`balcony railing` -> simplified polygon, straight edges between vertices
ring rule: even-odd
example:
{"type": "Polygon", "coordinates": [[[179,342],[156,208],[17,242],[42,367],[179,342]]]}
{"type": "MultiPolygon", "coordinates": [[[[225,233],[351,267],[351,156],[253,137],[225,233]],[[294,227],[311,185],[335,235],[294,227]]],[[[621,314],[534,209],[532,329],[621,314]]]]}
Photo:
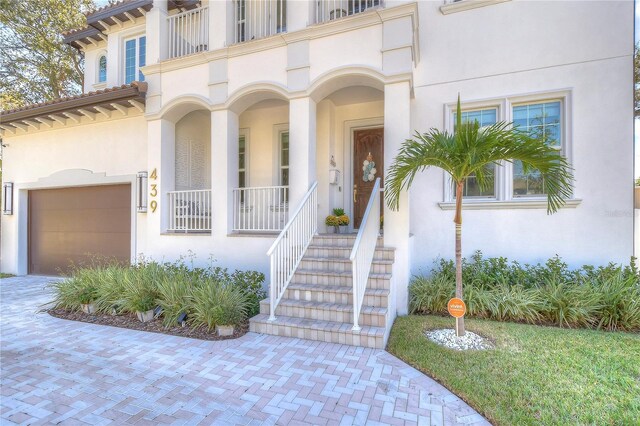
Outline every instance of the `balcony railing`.
{"type": "Polygon", "coordinates": [[[322,23],[341,18],[364,12],[369,9],[375,8],[383,5],[383,0],[318,0],[316,4],[316,23],[322,23]]]}
{"type": "Polygon", "coordinates": [[[199,52],[208,50],[209,26],[209,20],[208,7],[202,7],[168,17],[169,51],[169,58],[177,58],[199,52]]]}
{"type": "Polygon", "coordinates": [[[174,191],[168,192],[169,202],[169,223],[168,230],[174,232],[210,232],[212,220],[211,201],[211,190],[192,190],[190,191],[174,191]]]}
{"type": "Polygon", "coordinates": [[[274,187],[264,187],[242,188],[234,189],[233,194],[234,210],[233,231],[268,232],[279,231],[283,229],[288,219],[288,186],[276,186],[274,187]]]}
{"type": "Polygon", "coordinates": [[[286,16],[287,12],[286,7],[287,3],[286,0],[234,0],[234,21],[235,25],[234,38],[234,42],[238,43],[268,37],[282,32],[286,32],[286,16]]]}

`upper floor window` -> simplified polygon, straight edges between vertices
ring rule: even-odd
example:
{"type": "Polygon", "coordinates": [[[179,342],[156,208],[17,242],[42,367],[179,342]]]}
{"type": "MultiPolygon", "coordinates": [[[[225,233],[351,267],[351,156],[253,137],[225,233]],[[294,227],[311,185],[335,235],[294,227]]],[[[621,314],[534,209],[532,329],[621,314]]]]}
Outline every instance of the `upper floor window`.
{"type": "Polygon", "coordinates": [[[144,81],[144,76],[140,70],[146,63],[146,36],[140,36],[138,37],[132,38],[125,41],[125,84],[128,84],[134,81],[144,81]]]}
{"type": "Polygon", "coordinates": [[[106,55],[102,55],[99,57],[98,64],[98,83],[102,83],[106,82],[107,76],[107,59],[106,55]]]}
{"type": "MultiPolygon", "coordinates": [[[[562,140],[561,101],[553,101],[551,102],[541,102],[522,104],[513,106],[513,123],[520,129],[526,131],[534,137],[542,139],[549,145],[560,150],[562,149],[562,140]]],[[[542,195],[546,194],[544,182],[538,170],[529,170],[525,172],[520,161],[514,161],[513,166],[513,194],[515,197],[522,196],[529,196],[542,195]]]]}
{"type": "MultiPolygon", "coordinates": [[[[497,169],[495,164],[490,164],[485,167],[486,186],[483,190],[478,183],[474,173],[467,178],[463,190],[463,197],[474,197],[495,198],[496,191],[495,184],[495,178],[497,169]]],[[[482,109],[465,111],[461,113],[461,122],[476,122],[482,127],[497,123],[497,108],[482,109]]],[[[453,113],[453,125],[454,129],[457,118],[457,113],[453,113]]],[[[455,199],[455,190],[453,190],[454,197],[455,199]]]]}

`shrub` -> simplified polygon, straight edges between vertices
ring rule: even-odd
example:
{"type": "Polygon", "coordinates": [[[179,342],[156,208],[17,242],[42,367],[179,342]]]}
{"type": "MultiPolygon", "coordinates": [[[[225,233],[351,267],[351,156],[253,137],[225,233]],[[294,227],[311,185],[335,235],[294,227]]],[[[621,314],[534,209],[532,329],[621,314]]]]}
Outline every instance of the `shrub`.
{"type": "Polygon", "coordinates": [[[597,327],[609,330],[625,330],[629,331],[640,330],[640,285],[637,283],[632,275],[625,275],[623,271],[611,276],[606,276],[598,281],[595,287],[599,296],[600,306],[598,313],[597,327]]]}
{"type": "Polygon", "coordinates": [[[232,284],[246,294],[248,303],[247,316],[252,317],[259,313],[260,305],[259,307],[260,301],[267,297],[267,293],[263,286],[265,280],[265,276],[263,273],[255,271],[244,271],[236,270],[231,276],[232,284]]]}
{"type": "Polygon", "coordinates": [[[124,293],[124,279],[127,269],[119,265],[110,265],[103,268],[86,269],[84,273],[88,275],[93,274],[98,285],[98,296],[96,300],[96,309],[98,312],[111,313],[115,310],[116,313],[121,313],[123,309],[122,304],[122,296],[124,293]]]}
{"type": "Polygon", "coordinates": [[[411,313],[423,313],[421,314],[432,313],[440,314],[447,312],[447,302],[454,296],[455,290],[455,284],[451,286],[451,280],[445,276],[438,275],[431,277],[415,277],[409,288],[410,306],[411,313]]]}
{"type": "Polygon", "coordinates": [[[148,263],[133,268],[129,268],[123,276],[123,286],[124,292],[122,296],[122,305],[123,309],[129,312],[144,312],[154,308],[158,297],[157,283],[164,271],[163,267],[156,263],[148,263]]]}
{"type": "Polygon", "coordinates": [[[217,325],[238,325],[246,319],[249,306],[248,298],[245,292],[227,283],[223,283],[212,280],[208,280],[193,289],[191,300],[193,310],[190,319],[191,324],[196,327],[205,326],[210,330],[217,325]]]}
{"type": "Polygon", "coordinates": [[[189,314],[191,293],[194,283],[189,275],[184,273],[164,274],[157,283],[157,288],[158,296],[156,300],[157,305],[162,308],[163,322],[166,326],[170,326],[175,325],[182,314],[189,314]]]}
{"type": "Polygon", "coordinates": [[[73,311],[80,310],[83,304],[87,304],[93,302],[97,296],[97,288],[93,280],[83,276],[75,276],[71,278],[51,284],[51,287],[55,294],[53,302],[55,308],[67,309],[73,311]]]}
{"type": "Polygon", "coordinates": [[[540,298],[543,305],[541,309],[542,314],[545,320],[560,327],[589,327],[593,322],[600,307],[600,297],[591,285],[586,285],[567,284],[557,277],[548,279],[547,283],[539,289],[540,298]]]}
{"type": "MultiPolygon", "coordinates": [[[[640,274],[634,258],[625,266],[611,263],[600,267],[586,266],[572,271],[558,255],[541,264],[531,265],[510,262],[505,258],[483,258],[481,251],[476,253],[469,259],[463,259],[464,299],[467,305],[467,315],[505,321],[554,324],[560,327],[582,327],[632,331],[640,330],[640,274]]],[[[446,313],[446,303],[455,293],[455,267],[453,261],[440,259],[435,265],[429,277],[415,277],[410,285],[410,308],[412,313],[446,313]]]]}

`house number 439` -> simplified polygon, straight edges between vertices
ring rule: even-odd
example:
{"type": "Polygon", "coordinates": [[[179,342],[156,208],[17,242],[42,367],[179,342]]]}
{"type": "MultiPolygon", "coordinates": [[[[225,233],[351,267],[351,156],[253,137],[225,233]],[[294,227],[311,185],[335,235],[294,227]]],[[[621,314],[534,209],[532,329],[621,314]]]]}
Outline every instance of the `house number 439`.
{"type": "MultiPolygon", "coordinates": [[[[150,198],[151,198],[150,203],[151,212],[153,213],[156,211],[158,204],[157,200],[154,198],[156,198],[158,194],[157,185],[156,183],[151,183],[150,186],[150,190],[149,194],[150,198]]],[[[151,174],[150,175],[150,180],[153,181],[157,181],[157,168],[154,168],[151,174]]]]}

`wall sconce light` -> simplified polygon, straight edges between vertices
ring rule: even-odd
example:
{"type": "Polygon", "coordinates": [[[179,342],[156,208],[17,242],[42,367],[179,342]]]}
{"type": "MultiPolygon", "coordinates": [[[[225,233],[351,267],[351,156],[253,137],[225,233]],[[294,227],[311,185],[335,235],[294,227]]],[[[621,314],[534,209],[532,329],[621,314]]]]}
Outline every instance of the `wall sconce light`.
{"type": "Polygon", "coordinates": [[[2,192],[3,196],[2,201],[2,213],[5,215],[13,215],[13,182],[4,182],[3,185],[2,192]]]}
{"type": "Polygon", "coordinates": [[[137,173],[136,184],[137,182],[137,212],[142,213],[147,213],[147,190],[148,174],[145,170],[137,173]]]}

